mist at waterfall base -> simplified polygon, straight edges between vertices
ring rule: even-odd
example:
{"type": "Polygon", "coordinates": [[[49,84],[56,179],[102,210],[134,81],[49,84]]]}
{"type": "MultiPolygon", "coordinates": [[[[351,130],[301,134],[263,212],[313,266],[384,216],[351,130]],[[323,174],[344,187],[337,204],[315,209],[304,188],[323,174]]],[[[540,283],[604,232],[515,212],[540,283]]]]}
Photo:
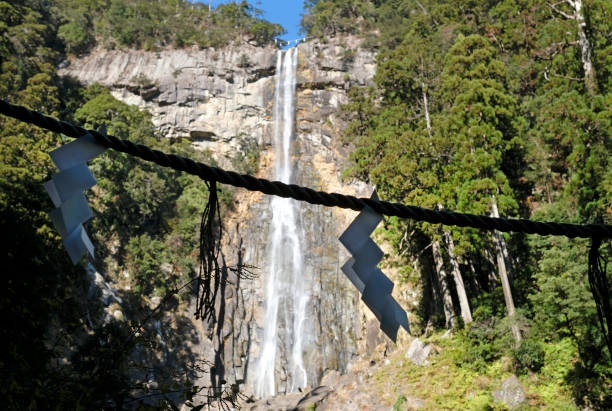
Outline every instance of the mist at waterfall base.
{"type": "MultiPolygon", "coordinates": [[[[304,270],[303,239],[304,235],[301,226],[301,210],[300,203],[290,199],[275,197],[271,200],[271,209],[272,217],[267,254],[269,259],[269,266],[265,280],[265,319],[262,345],[255,372],[255,394],[259,397],[271,396],[279,392],[293,392],[308,385],[307,374],[303,359],[304,344],[311,334],[306,319],[307,308],[311,286],[304,270]],[[284,372],[284,387],[278,387],[275,373],[277,361],[284,372]],[[283,329],[284,333],[279,333],[279,329],[283,329]],[[282,344],[284,350],[278,349],[282,344]]],[[[276,160],[274,174],[274,179],[287,183],[292,183],[291,143],[294,137],[296,72],[298,52],[296,47],[285,51],[278,51],[277,62],[274,109],[274,144],[276,160]]]]}

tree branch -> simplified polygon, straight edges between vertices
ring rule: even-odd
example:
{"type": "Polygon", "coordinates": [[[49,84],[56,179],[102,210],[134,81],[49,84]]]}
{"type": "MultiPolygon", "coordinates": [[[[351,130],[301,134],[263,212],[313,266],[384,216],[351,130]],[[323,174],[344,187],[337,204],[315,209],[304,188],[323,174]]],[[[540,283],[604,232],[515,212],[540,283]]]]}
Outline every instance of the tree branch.
{"type": "Polygon", "coordinates": [[[548,4],[551,9],[567,19],[574,20],[576,20],[576,16],[574,15],[570,15],[560,10],[556,7],[557,5],[563,3],[568,3],[565,1],[561,2],[559,2],[554,4],[550,3],[548,3],[548,4]]]}

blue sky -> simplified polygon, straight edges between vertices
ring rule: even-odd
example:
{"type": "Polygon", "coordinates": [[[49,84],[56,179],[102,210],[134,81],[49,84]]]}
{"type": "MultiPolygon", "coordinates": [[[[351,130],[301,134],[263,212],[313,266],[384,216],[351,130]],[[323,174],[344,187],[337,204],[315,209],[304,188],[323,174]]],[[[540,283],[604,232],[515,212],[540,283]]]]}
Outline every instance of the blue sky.
{"type": "MultiPolygon", "coordinates": [[[[304,0],[249,0],[255,7],[263,11],[263,18],[271,22],[281,24],[288,33],[281,37],[284,40],[293,40],[303,37],[298,34],[299,30],[299,24],[303,10],[304,0]]],[[[220,4],[228,2],[228,0],[213,0],[211,4],[215,7],[220,4]]],[[[203,3],[208,4],[208,0],[199,0],[203,3]]]]}

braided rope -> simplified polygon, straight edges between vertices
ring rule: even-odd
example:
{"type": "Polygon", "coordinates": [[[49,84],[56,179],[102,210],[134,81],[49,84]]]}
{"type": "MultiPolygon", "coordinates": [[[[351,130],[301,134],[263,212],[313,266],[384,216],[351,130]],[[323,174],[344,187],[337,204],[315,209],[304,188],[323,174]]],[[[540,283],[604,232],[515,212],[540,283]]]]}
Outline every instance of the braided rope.
{"type": "Polygon", "coordinates": [[[583,225],[549,222],[538,222],[525,219],[514,219],[498,218],[440,210],[434,210],[401,204],[356,197],[348,195],[318,191],[293,184],[287,184],[277,181],[271,181],[214,167],[172,154],[167,154],[144,145],[138,144],[71,124],[23,107],[0,100],[0,113],[54,132],[77,138],[89,134],[95,138],[99,144],[163,166],[195,175],[206,181],[214,181],[268,194],[329,207],[337,207],[359,211],[368,206],[380,214],[428,222],[434,224],[440,224],[506,232],[519,232],[531,234],[589,238],[593,237],[612,238],[612,225],[583,225]]]}

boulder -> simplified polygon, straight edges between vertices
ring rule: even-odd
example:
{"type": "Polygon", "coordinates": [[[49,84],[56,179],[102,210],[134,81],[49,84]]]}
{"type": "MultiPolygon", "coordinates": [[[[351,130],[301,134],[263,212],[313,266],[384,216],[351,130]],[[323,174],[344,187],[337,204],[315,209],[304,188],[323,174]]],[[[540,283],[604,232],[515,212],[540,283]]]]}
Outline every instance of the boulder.
{"type": "Polygon", "coordinates": [[[526,402],[526,394],[516,375],[513,375],[502,382],[500,390],[493,391],[492,395],[496,403],[502,402],[507,404],[510,409],[513,409],[526,402]]]}
{"type": "Polygon", "coordinates": [[[330,370],[323,376],[321,380],[321,384],[325,386],[334,387],[337,385],[340,380],[342,375],[336,370],[330,370]]]}
{"type": "Polygon", "coordinates": [[[427,345],[421,341],[416,337],[412,342],[406,354],[406,358],[407,358],[415,364],[418,365],[425,366],[429,365],[429,361],[427,359],[430,354],[432,349],[431,345],[427,345]]]}
{"type": "Polygon", "coordinates": [[[244,410],[255,411],[283,411],[292,410],[296,408],[297,404],[300,399],[302,395],[300,392],[283,395],[280,395],[261,399],[251,404],[244,406],[244,410]]]}
{"type": "Polygon", "coordinates": [[[298,402],[295,409],[300,411],[312,409],[316,409],[333,391],[330,387],[326,386],[320,386],[315,388],[309,392],[302,398],[298,402]]]}

